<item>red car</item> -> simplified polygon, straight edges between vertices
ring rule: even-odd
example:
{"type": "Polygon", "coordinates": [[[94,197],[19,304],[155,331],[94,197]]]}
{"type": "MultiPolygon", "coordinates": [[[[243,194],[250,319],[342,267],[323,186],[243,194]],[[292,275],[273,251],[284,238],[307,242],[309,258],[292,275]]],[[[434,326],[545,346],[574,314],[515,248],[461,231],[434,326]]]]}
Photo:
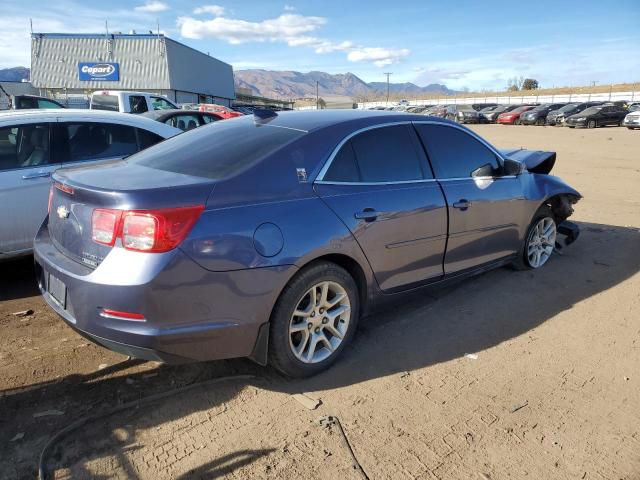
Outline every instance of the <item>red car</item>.
{"type": "Polygon", "coordinates": [[[200,104],[198,110],[201,112],[208,112],[215,113],[219,115],[224,119],[234,118],[235,117],[242,116],[243,114],[235,111],[225,106],[214,104],[200,104]]]}
{"type": "Polygon", "coordinates": [[[497,117],[496,123],[503,124],[511,124],[520,125],[520,115],[525,112],[534,108],[536,105],[524,105],[522,106],[510,111],[504,112],[497,117]]]}

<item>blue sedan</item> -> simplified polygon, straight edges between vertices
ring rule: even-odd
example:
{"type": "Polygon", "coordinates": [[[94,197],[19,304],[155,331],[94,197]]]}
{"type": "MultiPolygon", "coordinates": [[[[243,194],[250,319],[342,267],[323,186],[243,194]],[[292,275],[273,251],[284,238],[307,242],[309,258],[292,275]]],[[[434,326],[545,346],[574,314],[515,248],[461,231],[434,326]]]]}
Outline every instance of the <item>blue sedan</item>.
{"type": "Polygon", "coordinates": [[[376,111],[269,112],[257,110],[254,115],[215,123],[182,134],[120,161],[56,171],[50,197],[49,214],[35,238],[34,248],[40,288],[46,301],[71,327],[107,348],[137,357],[172,362],[248,357],[295,377],[312,375],[330,366],[351,341],[359,320],[387,302],[419,289],[431,288],[507,264],[523,270],[543,267],[555,249],[576,239],[578,228],[567,220],[581,194],[549,173],[556,159],[555,152],[498,150],[467,128],[443,119],[376,111]]]}

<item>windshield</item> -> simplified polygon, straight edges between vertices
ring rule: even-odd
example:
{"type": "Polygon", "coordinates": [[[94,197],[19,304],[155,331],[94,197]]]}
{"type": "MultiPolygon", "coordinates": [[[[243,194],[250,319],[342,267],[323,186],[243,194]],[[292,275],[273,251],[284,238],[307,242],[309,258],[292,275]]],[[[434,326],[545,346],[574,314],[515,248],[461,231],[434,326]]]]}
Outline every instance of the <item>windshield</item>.
{"type": "Polygon", "coordinates": [[[593,106],[595,107],[590,107],[586,109],[579,114],[583,115],[589,115],[594,114],[601,110],[604,107],[600,106],[593,106]]]}
{"type": "Polygon", "coordinates": [[[574,104],[569,104],[563,107],[558,110],[560,112],[566,112],[572,110],[573,110],[580,104],[576,103],[572,103],[574,104]]]}
{"type": "Polygon", "coordinates": [[[188,131],[129,157],[128,162],[166,171],[214,179],[220,179],[233,175],[277,150],[286,144],[304,135],[303,131],[268,125],[255,124],[252,118],[248,116],[243,118],[212,123],[206,126],[188,131]]]}
{"type": "Polygon", "coordinates": [[[522,106],[517,108],[516,107],[513,111],[512,109],[512,113],[520,113],[531,109],[531,107],[529,106],[522,106]]]}

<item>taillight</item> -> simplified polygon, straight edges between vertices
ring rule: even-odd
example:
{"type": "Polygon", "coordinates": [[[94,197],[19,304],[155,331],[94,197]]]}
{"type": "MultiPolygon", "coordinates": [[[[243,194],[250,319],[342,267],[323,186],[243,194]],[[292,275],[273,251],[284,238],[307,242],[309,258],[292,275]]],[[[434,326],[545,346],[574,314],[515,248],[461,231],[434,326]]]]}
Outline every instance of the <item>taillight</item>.
{"type": "Polygon", "coordinates": [[[122,212],[120,210],[110,209],[95,209],[92,214],[92,238],[95,242],[111,246],[113,246],[117,237],[119,224],[122,212]]]}
{"type": "Polygon", "coordinates": [[[117,237],[121,237],[123,248],[130,250],[146,252],[165,252],[173,249],[182,242],[198,219],[204,209],[203,205],[167,209],[122,211],[118,210],[97,209],[93,211],[92,228],[92,236],[94,241],[113,246],[117,237]]]}
{"type": "Polygon", "coordinates": [[[49,193],[48,202],[48,214],[50,214],[52,205],[54,188],[53,185],[51,185],[49,193]]]}

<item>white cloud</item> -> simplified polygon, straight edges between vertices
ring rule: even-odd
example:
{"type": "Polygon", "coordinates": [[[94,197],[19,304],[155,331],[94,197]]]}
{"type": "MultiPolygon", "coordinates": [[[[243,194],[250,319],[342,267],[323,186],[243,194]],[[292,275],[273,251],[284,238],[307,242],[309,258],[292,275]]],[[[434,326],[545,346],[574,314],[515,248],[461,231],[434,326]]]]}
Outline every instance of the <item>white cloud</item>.
{"type": "Polygon", "coordinates": [[[192,12],[197,15],[209,13],[216,17],[223,16],[225,12],[225,8],[221,6],[217,5],[205,5],[195,8],[192,12]]]}
{"type": "Polygon", "coordinates": [[[286,4],[285,3],[284,10],[285,11],[296,11],[296,8],[293,6],[286,4]]]}
{"type": "Polygon", "coordinates": [[[400,62],[404,58],[409,55],[410,50],[406,49],[391,49],[375,47],[363,47],[361,48],[355,48],[348,53],[347,58],[350,62],[372,61],[374,65],[381,67],[400,62]]]}
{"type": "MultiPolygon", "coordinates": [[[[285,5],[285,13],[275,18],[255,22],[229,18],[222,16],[223,12],[209,20],[202,20],[190,17],[179,17],[177,23],[183,37],[195,39],[212,38],[226,41],[231,44],[239,44],[253,42],[281,42],[293,47],[298,47],[302,46],[311,48],[318,54],[324,54],[336,52],[346,52],[348,60],[354,62],[370,62],[379,67],[399,62],[411,52],[407,49],[391,49],[376,47],[364,47],[349,41],[336,42],[316,37],[311,35],[327,23],[326,17],[306,16],[295,13],[288,13],[294,9],[285,5]]],[[[197,9],[193,13],[202,13],[197,9]]],[[[207,13],[217,14],[212,11],[207,13]]]]}
{"type": "Polygon", "coordinates": [[[134,8],[135,11],[145,13],[156,13],[166,11],[170,8],[166,3],[160,1],[154,0],[149,0],[143,5],[138,6],[134,8]]]}

